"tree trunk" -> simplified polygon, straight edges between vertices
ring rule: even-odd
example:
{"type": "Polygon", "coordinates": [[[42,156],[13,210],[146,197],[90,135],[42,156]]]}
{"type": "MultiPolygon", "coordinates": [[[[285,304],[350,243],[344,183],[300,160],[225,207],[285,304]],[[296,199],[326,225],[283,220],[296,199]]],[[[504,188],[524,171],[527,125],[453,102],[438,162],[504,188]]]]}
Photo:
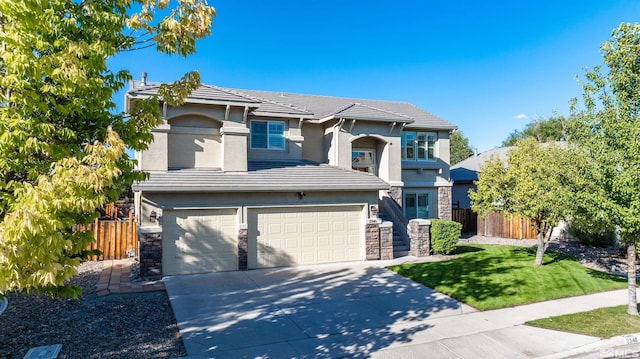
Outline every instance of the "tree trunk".
{"type": "Polygon", "coordinates": [[[638,315],[636,291],[636,257],[637,253],[636,248],[636,244],[630,241],[627,245],[627,254],[628,276],[628,308],[627,313],[631,315],[638,315]]]}
{"type": "Polygon", "coordinates": [[[545,238],[544,233],[542,231],[538,233],[538,241],[536,255],[534,263],[534,266],[541,266],[542,264],[544,254],[546,247],[545,249],[544,236],[545,238]]]}

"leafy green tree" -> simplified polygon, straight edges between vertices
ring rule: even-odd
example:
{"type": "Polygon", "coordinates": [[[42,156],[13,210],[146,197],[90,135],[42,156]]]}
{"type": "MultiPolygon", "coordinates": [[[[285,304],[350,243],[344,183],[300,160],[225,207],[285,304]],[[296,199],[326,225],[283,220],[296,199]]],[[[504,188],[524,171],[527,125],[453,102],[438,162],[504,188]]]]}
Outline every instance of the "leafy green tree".
{"type": "Polygon", "coordinates": [[[489,159],[481,169],[476,182],[477,189],[469,192],[472,209],[482,216],[495,211],[531,219],[537,233],[538,245],[534,265],[538,266],[542,265],[543,255],[549,245],[553,228],[570,216],[575,189],[583,185],[578,167],[571,165],[581,157],[581,152],[557,146],[555,143],[541,144],[531,137],[518,142],[513,150],[508,152],[506,163],[496,157],[489,159]]]}
{"type": "MultiPolygon", "coordinates": [[[[124,146],[137,150],[144,149],[152,139],[150,131],[159,121],[158,98],[136,102],[129,114],[117,113],[111,97],[132,78],[127,71],[114,72],[106,67],[107,60],[118,53],[153,46],[161,53],[185,56],[195,51],[196,40],[210,34],[214,9],[201,0],[87,0],[50,0],[46,1],[0,1],[0,297],[10,291],[42,292],[51,295],[77,296],[80,288],[64,285],[73,276],[91,238],[90,233],[72,233],[71,225],[90,223],[103,203],[118,198],[118,189],[143,176],[133,171],[134,161],[124,153],[124,146]]],[[[161,98],[170,103],[177,103],[200,82],[196,72],[186,75],[177,83],[162,87],[161,98]]]]}
{"type": "Polygon", "coordinates": [[[558,141],[562,141],[566,139],[565,127],[566,119],[561,116],[554,116],[547,119],[538,119],[527,124],[523,131],[519,131],[517,130],[513,132],[503,141],[502,145],[503,147],[510,146],[514,146],[519,140],[527,138],[533,138],[541,143],[558,141]]]}
{"type": "Polygon", "coordinates": [[[608,72],[604,74],[599,66],[586,72],[583,87],[583,98],[584,108],[578,109],[576,99],[572,107],[575,120],[572,124],[569,140],[574,142],[587,153],[589,169],[584,173],[589,176],[596,190],[589,191],[589,196],[585,196],[580,215],[587,216],[592,223],[597,223],[606,228],[618,228],[622,245],[626,247],[628,266],[628,314],[638,315],[636,292],[636,245],[640,237],[640,123],[638,117],[640,111],[640,24],[623,23],[612,32],[612,37],[601,46],[604,63],[608,68],[608,72]]]}
{"type": "Polygon", "coordinates": [[[472,156],[474,152],[469,144],[469,140],[464,135],[461,131],[454,131],[450,136],[450,164],[454,165],[472,156]]]}

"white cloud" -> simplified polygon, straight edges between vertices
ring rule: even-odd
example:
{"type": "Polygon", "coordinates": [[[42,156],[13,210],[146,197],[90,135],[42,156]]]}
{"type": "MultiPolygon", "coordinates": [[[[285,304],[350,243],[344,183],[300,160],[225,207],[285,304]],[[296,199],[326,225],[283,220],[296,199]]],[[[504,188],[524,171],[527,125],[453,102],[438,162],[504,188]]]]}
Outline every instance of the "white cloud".
{"type": "Polygon", "coordinates": [[[516,115],[514,118],[520,120],[528,119],[529,117],[526,115],[521,113],[521,114],[516,115]]]}

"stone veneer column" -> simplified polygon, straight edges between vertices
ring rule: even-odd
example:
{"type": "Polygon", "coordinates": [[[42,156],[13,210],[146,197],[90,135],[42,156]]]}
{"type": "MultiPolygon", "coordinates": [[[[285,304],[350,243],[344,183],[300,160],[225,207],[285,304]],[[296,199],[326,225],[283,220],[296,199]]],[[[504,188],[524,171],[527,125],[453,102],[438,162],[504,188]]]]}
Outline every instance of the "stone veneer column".
{"type": "Polygon", "coordinates": [[[371,219],[366,222],[365,228],[366,255],[366,260],[380,260],[380,228],[381,220],[377,219],[371,219]]]}
{"type": "Polygon", "coordinates": [[[403,200],[402,191],[402,187],[399,187],[393,186],[389,189],[388,194],[389,192],[389,197],[392,198],[402,209],[403,200]]]}
{"type": "Polygon", "coordinates": [[[243,223],[240,226],[238,237],[238,269],[243,271],[248,269],[248,225],[243,223]]]}
{"type": "Polygon", "coordinates": [[[384,222],[379,225],[380,252],[380,260],[389,260],[393,259],[393,222],[384,222]]]}
{"type": "Polygon", "coordinates": [[[407,232],[410,239],[410,251],[411,255],[418,257],[430,256],[430,221],[423,219],[413,219],[409,221],[407,228],[407,232]]]}
{"type": "Polygon", "coordinates": [[[138,230],[139,250],[140,270],[141,277],[148,279],[158,279],[162,277],[162,231],[161,227],[140,227],[138,230]]]}
{"type": "Polygon", "coordinates": [[[452,188],[448,186],[446,187],[438,187],[438,218],[446,220],[452,220],[452,188]]]}

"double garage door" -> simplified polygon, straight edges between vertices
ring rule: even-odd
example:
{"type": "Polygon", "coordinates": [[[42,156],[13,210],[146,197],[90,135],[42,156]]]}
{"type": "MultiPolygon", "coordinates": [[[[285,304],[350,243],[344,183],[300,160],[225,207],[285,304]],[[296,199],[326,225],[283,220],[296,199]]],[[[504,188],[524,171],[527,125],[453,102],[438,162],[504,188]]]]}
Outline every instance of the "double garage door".
{"type": "MultiPolygon", "coordinates": [[[[364,258],[364,243],[362,206],[329,206],[327,207],[291,207],[251,208],[247,210],[248,236],[248,269],[360,260],[364,258]]],[[[181,210],[165,211],[163,243],[163,274],[168,275],[238,270],[238,248],[237,244],[238,228],[238,214],[236,209],[211,209],[209,210],[181,210]]]]}

